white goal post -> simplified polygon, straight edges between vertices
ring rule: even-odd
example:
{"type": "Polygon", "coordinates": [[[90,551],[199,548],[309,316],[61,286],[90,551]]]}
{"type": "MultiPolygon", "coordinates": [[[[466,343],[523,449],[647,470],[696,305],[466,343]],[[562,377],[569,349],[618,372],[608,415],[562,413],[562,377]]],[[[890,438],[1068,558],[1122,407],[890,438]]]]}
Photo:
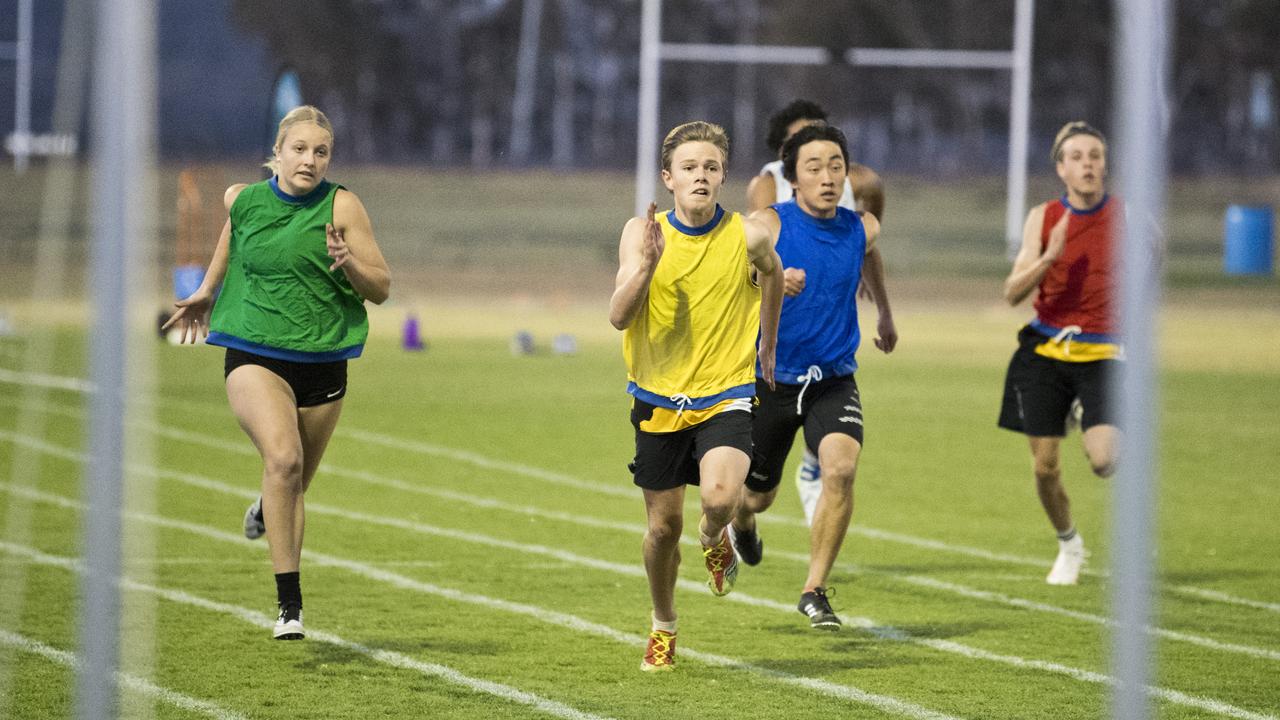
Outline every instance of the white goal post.
{"type": "Polygon", "coordinates": [[[15,110],[14,130],[7,143],[14,158],[14,168],[20,174],[25,171],[28,165],[30,139],[32,63],[33,0],[19,0],[15,25],[16,35],[14,41],[0,41],[0,61],[10,61],[14,63],[15,88],[14,94],[15,110]]]}
{"type": "Polygon", "coordinates": [[[658,121],[660,97],[660,67],[663,60],[740,64],[747,63],[803,65],[825,65],[839,59],[853,66],[935,69],[985,69],[1012,72],[1010,112],[1008,179],[1008,202],[1006,216],[1006,247],[1011,256],[1020,244],[1026,189],[1032,25],[1035,0],[1015,0],[1013,46],[1011,51],[982,51],[915,49],[851,48],[840,58],[833,58],[830,50],[824,47],[666,43],[661,40],[662,0],[644,0],[642,5],[638,107],[635,212],[642,215],[651,199],[649,192],[658,173],[658,121]]]}

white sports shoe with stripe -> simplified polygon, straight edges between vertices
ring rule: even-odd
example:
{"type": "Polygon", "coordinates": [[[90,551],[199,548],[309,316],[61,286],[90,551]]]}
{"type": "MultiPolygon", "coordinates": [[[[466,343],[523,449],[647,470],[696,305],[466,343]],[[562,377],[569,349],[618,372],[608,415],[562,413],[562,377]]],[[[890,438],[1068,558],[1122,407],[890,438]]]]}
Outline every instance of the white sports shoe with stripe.
{"type": "Polygon", "coordinates": [[[1079,575],[1087,556],[1081,535],[1077,533],[1070,541],[1059,541],[1059,552],[1050,572],[1046,578],[1046,582],[1051,585],[1077,585],[1079,575]]]}
{"type": "Polygon", "coordinates": [[[802,461],[796,472],[795,481],[807,524],[811,526],[818,501],[822,491],[822,486],[818,458],[805,447],[802,461]]]}
{"type": "Polygon", "coordinates": [[[246,511],[244,518],[243,528],[245,537],[249,539],[256,539],[265,534],[265,526],[263,518],[262,505],[262,499],[261,496],[251,504],[246,511]]]}

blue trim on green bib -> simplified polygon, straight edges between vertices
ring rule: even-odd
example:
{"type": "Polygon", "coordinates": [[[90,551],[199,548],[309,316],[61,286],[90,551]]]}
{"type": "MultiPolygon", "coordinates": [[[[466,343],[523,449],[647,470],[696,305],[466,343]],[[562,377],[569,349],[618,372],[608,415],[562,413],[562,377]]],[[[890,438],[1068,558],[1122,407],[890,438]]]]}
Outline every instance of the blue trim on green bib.
{"type": "Polygon", "coordinates": [[[220,332],[210,332],[206,340],[208,344],[230,348],[274,359],[305,363],[326,363],[357,358],[362,354],[363,344],[356,345],[332,351],[318,352],[310,352],[274,347],[253,342],[220,332]]]}

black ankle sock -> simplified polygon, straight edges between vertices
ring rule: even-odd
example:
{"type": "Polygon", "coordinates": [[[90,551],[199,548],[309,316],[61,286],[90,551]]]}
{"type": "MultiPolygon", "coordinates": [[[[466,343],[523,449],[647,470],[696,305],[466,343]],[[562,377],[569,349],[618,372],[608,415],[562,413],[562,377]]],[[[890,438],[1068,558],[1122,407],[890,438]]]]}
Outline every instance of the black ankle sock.
{"type": "Polygon", "coordinates": [[[301,607],[302,601],[302,597],[300,589],[300,574],[297,570],[293,572],[275,574],[275,578],[277,589],[278,603],[282,606],[289,603],[294,603],[301,607]]]}

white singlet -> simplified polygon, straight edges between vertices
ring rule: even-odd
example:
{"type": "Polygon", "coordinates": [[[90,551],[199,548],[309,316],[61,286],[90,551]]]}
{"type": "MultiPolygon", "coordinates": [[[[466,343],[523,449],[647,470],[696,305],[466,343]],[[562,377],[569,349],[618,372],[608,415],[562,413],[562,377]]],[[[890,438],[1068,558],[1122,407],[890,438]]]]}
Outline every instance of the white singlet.
{"type": "MultiPolygon", "coordinates": [[[[764,165],[759,175],[769,174],[773,176],[775,184],[775,191],[776,197],[775,202],[780,203],[790,201],[793,196],[793,187],[785,178],[783,174],[783,163],[780,159],[764,165]]],[[[856,202],[850,181],[846,176],[844,183],[844,191],[837,205],[856,211],[856,202]]]]}

